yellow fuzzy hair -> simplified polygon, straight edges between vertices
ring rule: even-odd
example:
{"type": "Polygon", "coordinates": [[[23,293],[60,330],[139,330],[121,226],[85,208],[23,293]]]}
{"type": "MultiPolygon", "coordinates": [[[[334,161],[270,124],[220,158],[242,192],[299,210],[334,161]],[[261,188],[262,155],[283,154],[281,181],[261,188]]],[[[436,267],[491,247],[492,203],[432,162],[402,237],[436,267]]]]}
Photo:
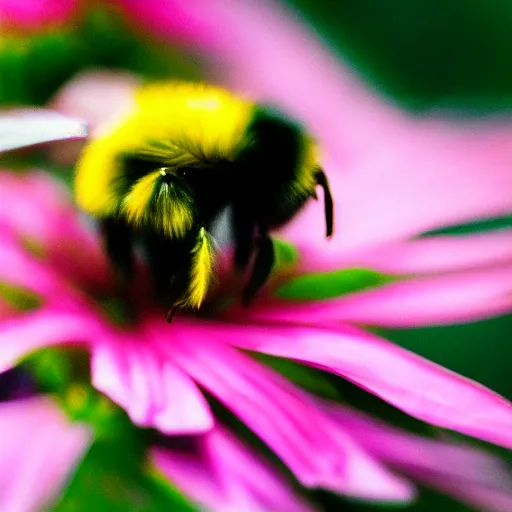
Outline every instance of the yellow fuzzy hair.
{"type": "MultiPolygon", "coordinates": [[[[126,117],[118,122],[108,133],[93,141],[85,148],[78,163],[75,184],[77,204],[91,215],[103,217],[124,212],[130,222],[141,224],[147,202],[152,194],[151,185],[156,183],[155,176],[144,181],[140,180],[126,197],[120,197],[114,185],[123,172],[121,156],[129,155],[155,160],[155,171],[163,165],[171,170],[179,167],[201,165],[205,160],[212,161],[219,159],[233,160],[244,143],[244,134],[253,112],[253,104],[218,88],[200,84],[166,82],[146,85],[136,93],[134,110],[126,117]]],[[[186,219],[175,220],[171,231],[183,231],[190,221],[186,219]]],[[[170,220],[155,219],[156,224],[169,225],[170,220]]],[[[170,216],[168,212],[162,210],[161,215],[170,216]]]]}
{"type": "Polygon", "coordinates": [[[192,262],[189,287],[187,294],[178,305],[181,307],[199,309],[206,296],[213,278],[214,255],[214,246],[212,238],[208,233],[205,228],[200,228],[195,246],[192,252],[192,262]]]}
{"type": "Polygon", "coordinates": [[[315,174],[318,170],[319,164],[319,149],[316,143],[304,134],[305,139],[303,152],[301,162],[300,161],[297,177],[297,186],[298,186],[307,191],[314,190],[317,183],[315,174]]]}
{"type": "Polygon", "coordinates": [[[192,226],[194,221],[192,205],[192,198],[182,190],[179,198],[176,193],[175,185],[171,183],[163,183],[159,186],[158,193],[154,196],[156,182],[161,176],[162,171],[158,170],[139,179],[133,186],[130,191],[123,199],[120,210],[125,214],[127,220],[133,225],[139,227],[149,226],[171,238],[182,238],[192,226]],[[162,212],[159,216],[148,209],[149,200],[153,199],[156,203],[155,211],[162,212]]]}

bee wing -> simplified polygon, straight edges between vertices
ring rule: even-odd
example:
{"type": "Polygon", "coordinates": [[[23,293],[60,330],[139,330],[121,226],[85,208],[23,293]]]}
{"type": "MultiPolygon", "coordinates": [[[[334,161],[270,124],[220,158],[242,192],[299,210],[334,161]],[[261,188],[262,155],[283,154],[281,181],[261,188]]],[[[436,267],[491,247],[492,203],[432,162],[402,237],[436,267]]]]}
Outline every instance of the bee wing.
{"type": "Polygon", "coordinates": [[[0,111],[0,152],[2,152],[43,143],[65,140],[86,138],[88,133],[87,124],[81,119],[66,116],[49,110],[39,109],[26,110],[22,109],[0,111]]]}
{"type": "Polygon", "coordinates": [[[222,248],[234,245],[235,241],[235,235],[233,227],[233,208],[229,205],[224,208],[221,211],[213,220],[209,229],[209,231],[213,238],[218,248],[222,249],[222,248]]]}

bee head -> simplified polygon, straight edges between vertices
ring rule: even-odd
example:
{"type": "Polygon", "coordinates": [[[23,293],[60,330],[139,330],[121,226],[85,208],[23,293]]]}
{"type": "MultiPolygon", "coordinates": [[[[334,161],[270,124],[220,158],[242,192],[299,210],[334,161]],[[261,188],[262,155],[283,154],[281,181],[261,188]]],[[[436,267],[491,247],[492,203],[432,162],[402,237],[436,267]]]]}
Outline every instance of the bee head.
{"type": "Polygon", "coordinates": [[[194,223],[195,208],[193,192],[185,181],[186,169],[174,167],[153,162],[146,162],[132,159],[125,163],[126,172],[121,175],[119,214],[126,219],[129,224],[139,229],[149,228],[157,232],[172,238],[183,238],[192,227],[194,223]]]}

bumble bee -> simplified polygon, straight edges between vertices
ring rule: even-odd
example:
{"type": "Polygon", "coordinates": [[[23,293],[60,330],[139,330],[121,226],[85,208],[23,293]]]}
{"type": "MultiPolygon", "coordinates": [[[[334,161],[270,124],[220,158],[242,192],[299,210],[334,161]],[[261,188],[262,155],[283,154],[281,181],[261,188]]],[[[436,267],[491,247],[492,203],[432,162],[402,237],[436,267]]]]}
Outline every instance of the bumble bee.
{"type": "Polygon", "coordinates": [[[75,185],[77,203],[84,211],[101,220],[107,253],[113,265],[128,278],[134,273],[134,244],[142,245],[146,253],[156,297],[169,308],[168,321],[178,309],[198,309],[204,301],[214,274],[215,248],[211,232],[213,222],[225,207],[230,206],[234,241],[234,264],[238,270],[245,270],[253,259],[251,271],[243,293],[243,303],[247,304],[269,277],[274,261],[274,249],[269,232],[290,220],[311,197],[316,198],[315,188],[320,185],[324,192],[326,235],[331,236],[333,227],[333,203],[327,179],[319,165],[314,142],[297,126],[271,110],[213,86],[187,83],[157,83],[143,86],[137,91],[134,109],[106,133],[89,143],[84,149],[77,165],[75,185]]]}

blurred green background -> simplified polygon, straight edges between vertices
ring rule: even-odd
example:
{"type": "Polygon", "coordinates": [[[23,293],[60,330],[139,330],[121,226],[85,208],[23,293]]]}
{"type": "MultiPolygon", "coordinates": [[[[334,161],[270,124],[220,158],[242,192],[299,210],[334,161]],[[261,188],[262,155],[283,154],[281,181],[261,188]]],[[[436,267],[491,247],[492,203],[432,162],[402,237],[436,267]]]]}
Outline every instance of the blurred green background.
{"type": "Polygon", "coordinates": [[[471,112],[500,111],[512,108],[512,4],[506,0],[417,0],[413,2],[405,0],[342,0],[338,1],[292,0],[291,4],[303,15],[333,49],[348,59],[372,82],[383,92],[409,108],[420,109],[436,107],[459,108],[471,112]]]}
{"type": "MultiPolygon", "coordinates": [[[[294,0],[288,2],[331,49],[358,71],[371,86],[403,107],[415,112],[443,109],[446,113],[460,115],[508,115],[512,105],[512,3],[508,0],[415,0],[340,0],[336,1],[294,0]]],[[[175,76],[191,79],[200,76],[200,60],[195,56],[178,50],[170,52],[137,40],[116,20],[100,12],[94,12],[72,33],[53,33],[39,36],[36,44],[20,47],[19,43],[5,44],[0,51],[0,104],[30,103],[43,104],[60,85],[80,69],[91,66],[106,66],[136,71],[150,77],[175,76]]],[[[462,374],[475,379],[507,397],[512,398],[511,362],[512,358],[512,315],[468,325],[393,331],[383,333],[401,345],[462,374]]],[[[116,506],[107,510],[165,510],[180,510],[180,499],[140,476],[137,469],[131,472],[126,449],[111,445],[102,452],[101,445],[93,450],[69,490],[59,510],[101,510],[116,501],[116,506]],[[118,493],[108,498],[88,491],[92,478],[105,471],[115,476],[118,493]],[[147,508],[131,508],[131,494],[123,492],[130,487],[143,494],[147,508]],[[86,495],[94,502],[87,502],[86,495]]],[[[348,401],[365,407],[390,421],[425,433],[426,427],[339,379],[328,379],[328,385],[348,401]]],[[[416,511],[443,510],[453,512],[468,510],[453,500],[425,490],[417,503],[407,510],[416,511]]],[[[383,506],[372,506],[344,501],[319,492],[317,496],[329,510],[388,510],[383,506]]],[[[511,219],[506,219],[503,225],[512,227],[511,219]]],[[[292,375],[295,369],[287,368],[283,372],[292,375]]],[[[132,432],[126,427],[127,440],[132,432]]],[[[140,448],[134,443],[134,454],[140,448]]]]}

